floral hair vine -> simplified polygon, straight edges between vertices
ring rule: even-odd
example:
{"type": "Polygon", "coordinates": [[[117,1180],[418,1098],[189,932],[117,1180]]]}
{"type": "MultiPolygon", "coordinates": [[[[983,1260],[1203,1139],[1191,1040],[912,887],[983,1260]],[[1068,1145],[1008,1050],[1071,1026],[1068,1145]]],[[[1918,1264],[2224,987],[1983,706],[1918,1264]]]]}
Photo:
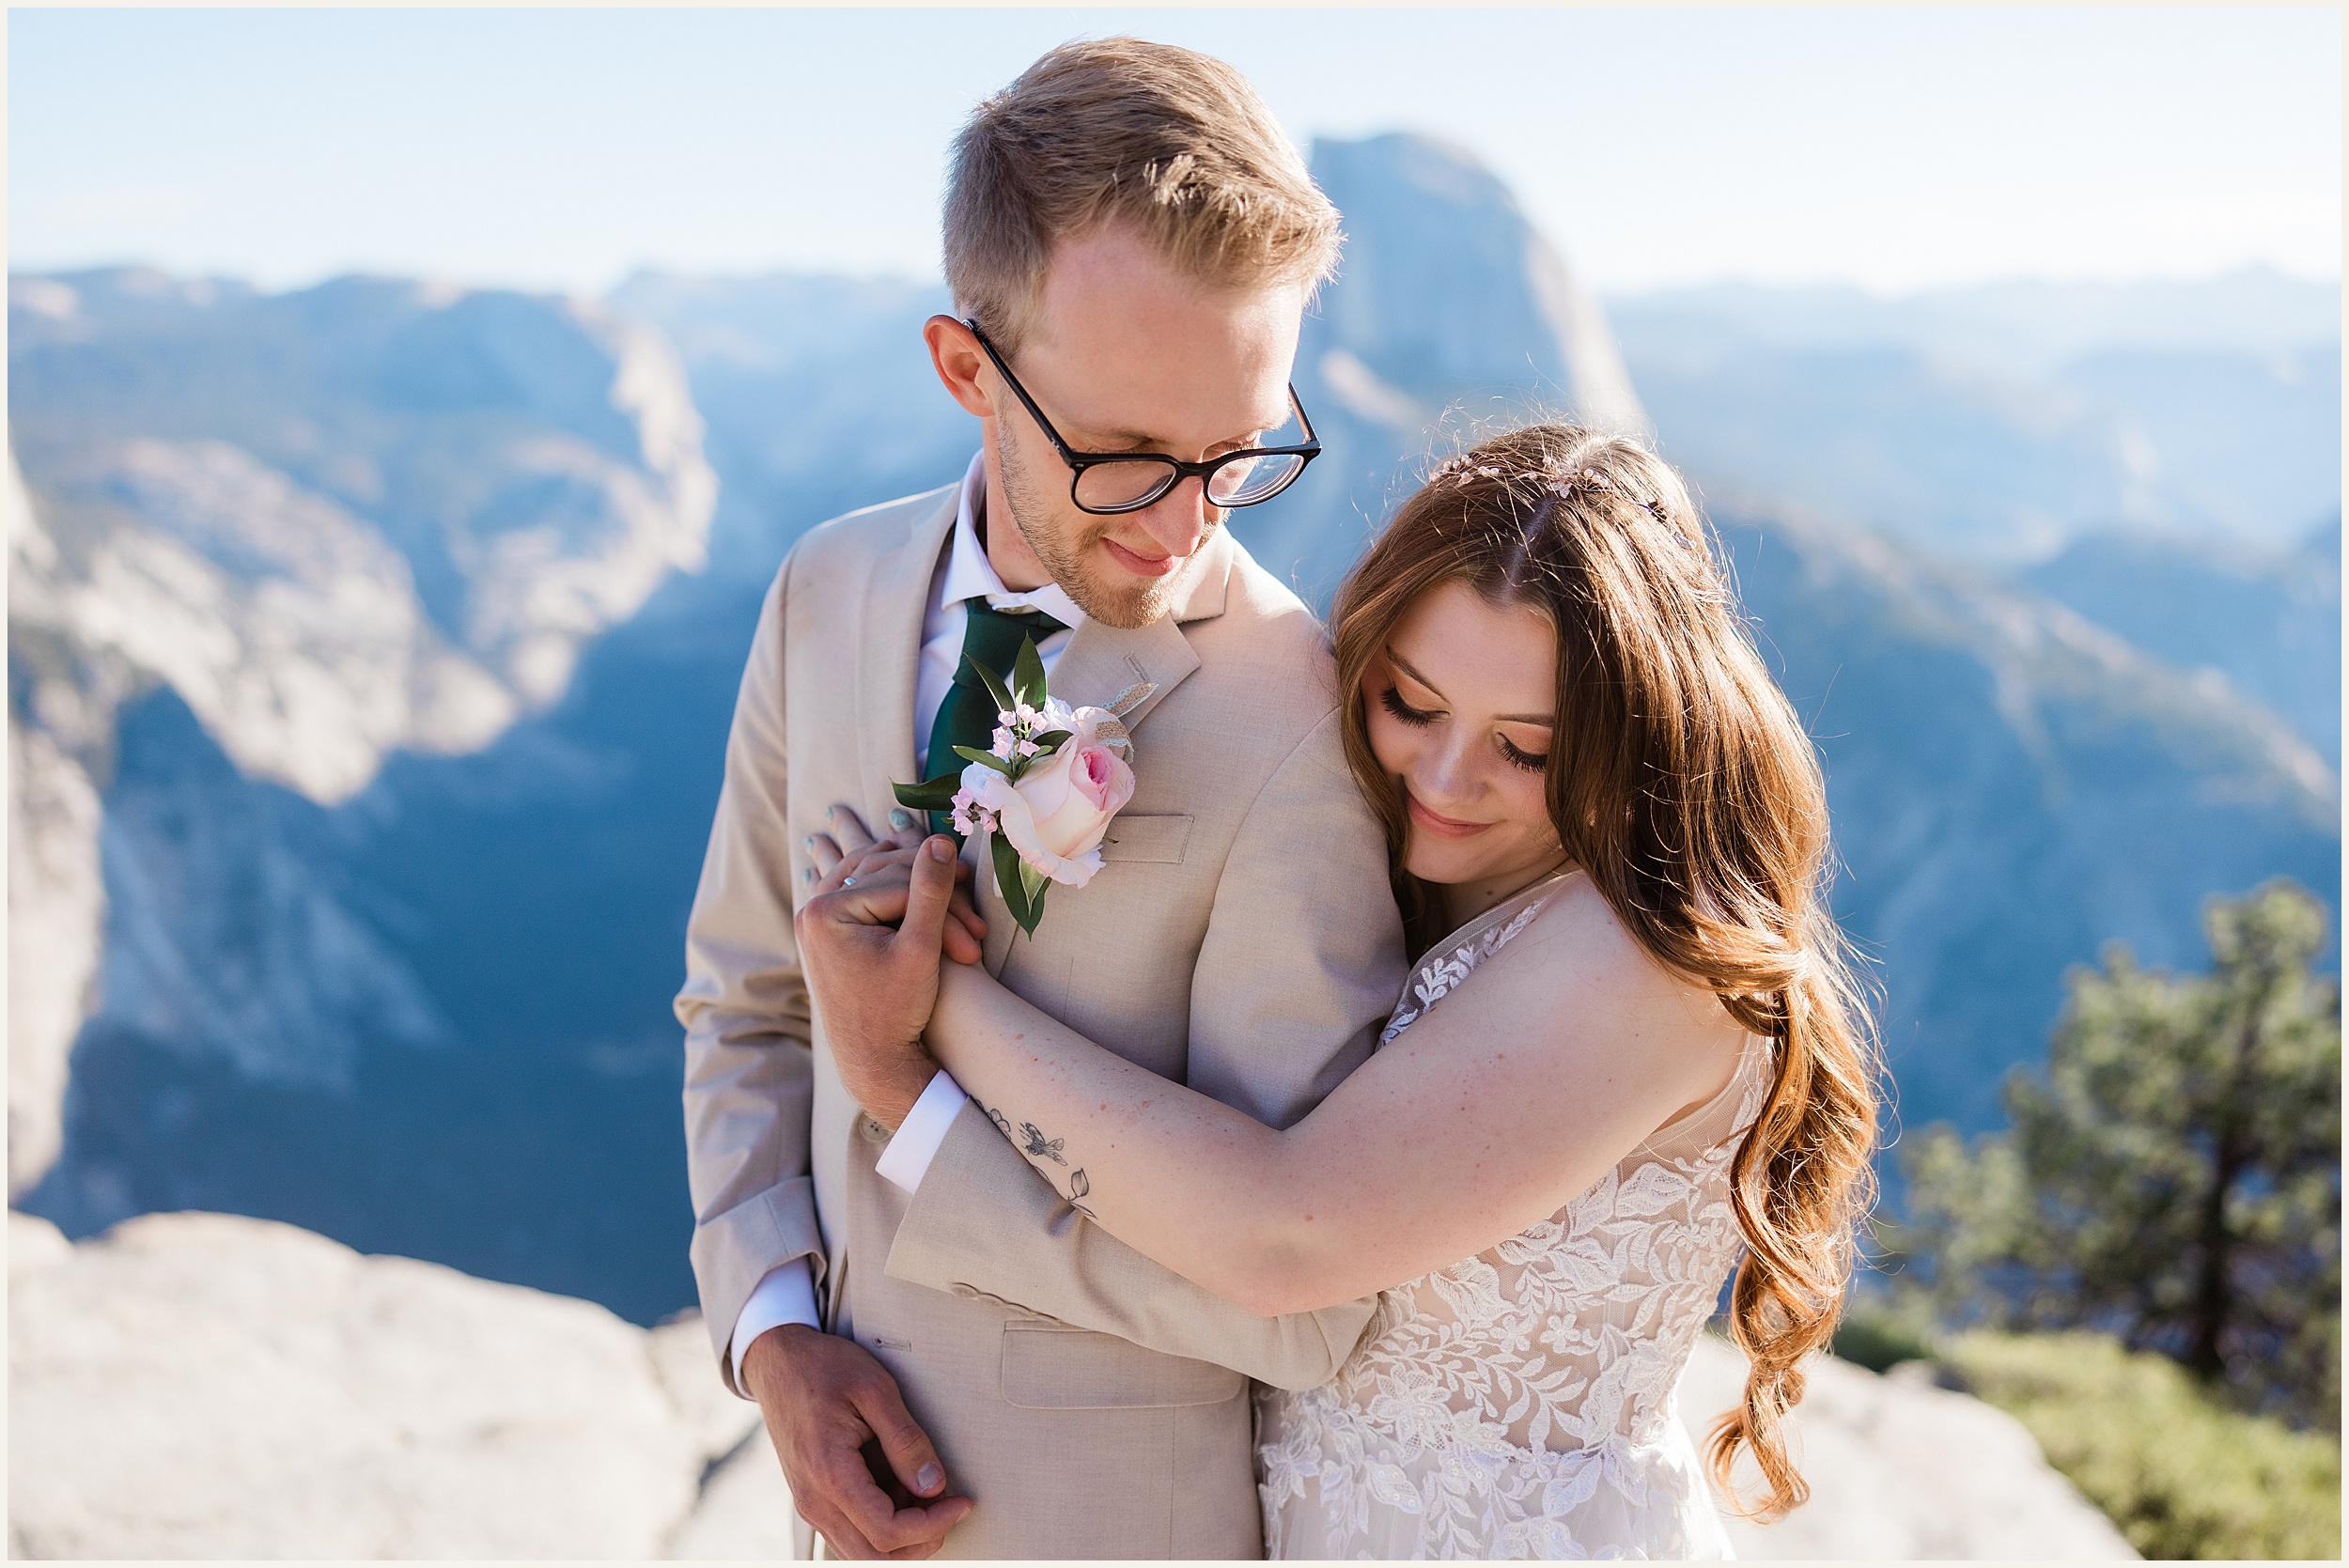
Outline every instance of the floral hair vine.
{"type": "MultiPolygon", "coordinates": [[[[1587,466],[1574,473],[1545,469],[1540,475],[1542,487],[1563,499],[1570,499],[1579,492],[1597,491],[1622,496],[1650,513],[1657,521],[1671,529],[1670,512],[1661,502],[1635,497],[1600,470],[1587,466]]],[[[1474,461],[1472,454],[1457,454],[1439,464],[1429,475],[1426,484],[1447,483],[1463,489],[1482,479],[1505,480],[1511,476],[1505,469],[1474,461]]],[[[1674,537],[1686,548],[1696,549],[1695,542],[1674,528],[1674,537]]]]}

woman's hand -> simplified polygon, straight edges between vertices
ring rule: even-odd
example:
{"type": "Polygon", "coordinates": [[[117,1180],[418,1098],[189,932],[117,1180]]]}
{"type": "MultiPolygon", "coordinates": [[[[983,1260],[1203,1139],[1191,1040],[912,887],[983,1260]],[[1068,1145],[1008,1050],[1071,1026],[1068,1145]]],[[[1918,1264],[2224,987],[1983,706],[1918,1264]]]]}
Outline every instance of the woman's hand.
{"type": "Polygon", "coordinates": [[[894,1131],[937,1070],[921,1041],[936,996],[941,954],[965,965],[978,962],[985,924],[967,897],[971,868],[959,862],[950,836],[921,837],[910,828],[893,839],[874,841],[851,810],[833,809],[833,832],[810,842],[820,875],[793,921],[811,996],[844,1085],[875,1120],[894,1131]]]}
{"type": "MultiPolygon", "coordinates": [[[[926,837],[918,816],[902,809],[890,813],[893,835],[875,840],[853,807],[836,805],[826,814],[833,831],[812,835],[806,842],[813,863],[807,874],[811,886],[808,898],[837,892],[848,883],[859,889],[905,888],[912,858],[926,837]]],[[[947,910],[950,919],[941,934],[943,954],[960,965],[977,965],[988,924],[975,908],[972,874],[967,865],[957,868],[947,910]]],[[[842,912],[873,924],[896,924],[903,917],[903,907],[886,917],[873,912],[885,906],[861,901],[842,907],[842,912]]]]}

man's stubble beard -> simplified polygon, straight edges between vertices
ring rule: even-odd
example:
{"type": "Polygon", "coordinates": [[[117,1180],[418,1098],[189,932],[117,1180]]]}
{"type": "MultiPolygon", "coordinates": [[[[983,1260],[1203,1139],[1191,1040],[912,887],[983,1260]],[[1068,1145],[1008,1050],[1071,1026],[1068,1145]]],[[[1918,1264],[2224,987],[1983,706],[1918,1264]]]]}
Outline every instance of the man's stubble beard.
{"type": "MultiPolygon", "coordinates": [[[[1056,508],[1045,503],[1016,443],[998,431],[998,458],[1003,482],[1002,508],[1047,572],[1090,619],[1119,629],[1140,629],[1165,616],[1175,595],[1192,572],[1219,523],[1212,526],[1184,566],[1162,579],[1128,587],[1111,585],[1100,573],[1088,572],[1082,561],[1113,528],[1117,520],[1076,511],[1072,500],[1068,508],[1087,522],[1073,541],[1050,528],[1030,527],[1031,517],[1051,518],[1056,508]]],[[[1050,467],[1062,476],[1068,472],[1055,455],[1050,467]]]]}

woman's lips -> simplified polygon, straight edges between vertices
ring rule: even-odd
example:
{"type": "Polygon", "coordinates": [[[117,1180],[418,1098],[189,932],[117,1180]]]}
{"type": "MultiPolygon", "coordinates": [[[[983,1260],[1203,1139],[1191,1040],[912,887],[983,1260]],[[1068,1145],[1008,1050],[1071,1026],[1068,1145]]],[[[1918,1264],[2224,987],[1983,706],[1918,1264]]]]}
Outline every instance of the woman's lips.
{"type": "Polygon", "coordinates": [[[1112,554],[1113,561],[1126,569],[1138,575],[1154,578],[1166,576],[1183,565],[1186,557],[1170,554],[1159,558],[1144,557],[1119,544],[1114,539],[1104,536],[1102,541],[1112,554]]]}
{"type": "Polygon", "coordinates": [[[1451,839],[1465,839],[1486,831],[1492,824],[1461,822],[1439,815],[1424,806],[1406,788],[1408,813],[1413,824],[1437,836],[1451,839]]]}

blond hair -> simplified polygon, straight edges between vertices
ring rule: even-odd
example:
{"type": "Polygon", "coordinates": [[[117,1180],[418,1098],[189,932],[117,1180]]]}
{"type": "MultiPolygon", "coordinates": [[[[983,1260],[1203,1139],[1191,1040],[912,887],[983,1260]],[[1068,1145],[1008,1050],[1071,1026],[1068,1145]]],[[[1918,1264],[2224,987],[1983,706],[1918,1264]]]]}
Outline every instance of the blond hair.
{"type": "Polygon", "coordinates": [[[980,320],[1006,353],[1025,335],[1055,243],[1106,227],[1129,226],[1187,277],[1227,288],[1295,281],[1312,287],[1331,274],[1340,240],[1338,215],[1258,95],[1239,73],[1220,60],[1181,48],[1126,37],[1067,43],[1040,57],[1008,87],[979,104],[954,144],[943,226],[944,272],[960,311],[980,320]]]}
{"type": "Polygon", "coordinates": [[[1732,1331],[1750,1360],[1743,1400],[1715,1424],[1709,1456],[1725,1493],[1737,1450],[1750,1448],[1769,1490],[1754,1513],[1775,1518],[1809,1493],[1788,1455],[1781,1418],[1803,1394],[1802,1357],[1830,1337],[1851,1275],[1856,1228],[1872,1202],[1879,1067],[1863,986],[1825,897],[1829,846],[1824,781],[1811,740],[1752,646],[1706,527],[1675,473],[1634,442],[1564,424],[1535,424],[1486,441],[1445,466],[1403,505],[1341,589],[1334,623],[1345,747],[1359,784],[1386,827],[1398,896],[1423,927],[1425,893],[1404,870],[1405,804],[1370,748],[1361,684],[1398,620],[1430,588],[1463,581],[1494,602],[1530,607],[1552,623],[1557,644],[1556,735],[1545,785],[1548,814],[1562,842],[1640,945],[1660,965],[1710,992],[1740,1025],[1775,1041],[1769,1093],[1732,1161],[1731,1202],[1747,1250],[1733,1290],[1732,1331]]]}

